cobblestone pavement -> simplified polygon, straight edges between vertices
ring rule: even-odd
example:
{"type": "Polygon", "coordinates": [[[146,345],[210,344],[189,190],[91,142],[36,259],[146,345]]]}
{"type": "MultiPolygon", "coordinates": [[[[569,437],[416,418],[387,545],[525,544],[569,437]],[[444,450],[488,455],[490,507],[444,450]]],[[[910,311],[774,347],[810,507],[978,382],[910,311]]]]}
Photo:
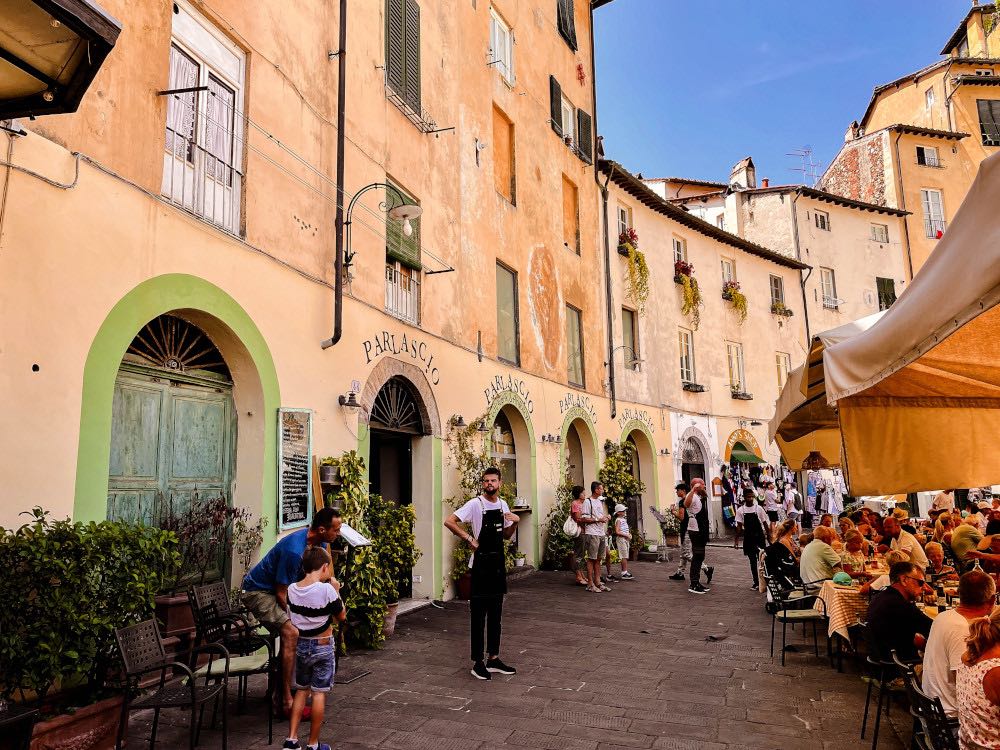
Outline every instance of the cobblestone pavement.
{"type": "MultiPolygon", "coordinates": [[[[322,739],[336,748],[396,748],[403,750],[484,750],[499,746],[564,750],[771,748],[825,750],[871,747],[859,737],[866,687],[848,658],[842,675],[828,665],[822,643],[819,659],[806,647],[799,632],[789,637],[801,650],[787,654],[785,667],[769,656],[770,622],[760,594],[750,590],[746,558],[732,549],[710,546],[707,560],[717,566],[711,593],[700,596],[688,593],[686,584],[666,579],[672,564],[638,563],[633,566],[636,581],[615,583],[613,592],[592,595],[573,583],[570,573],[539,573],[514,584],[505,605],[502,657],[518,669],[516,677],[495,676],[490,683],[469,676],[467,604],[451,601],[442,609],[426,608],[400,619],[395,635],[380,652],[347,657],[342,667],[371,669],[370,675],[334,689],[322,739]]],[[[251,697],[245,714],[230,713],[230,748],[266,748],[266,715],[260,698],[264,686],[251,684],[251,697]]],[[[897,702],[880,733],[879,748],[905,748],[909,743],[909,716],[897,702]]],[[[164,712],[157,745],[170,748],[187,746],[186,724],[181,712],[164,712]]],[[[149,736],[149,715],[134,714],[129,745],[134,748],[149,736]]],[[[220,732],[206,729],[201,737],[201,747],[220,747],[220,732]]],[[[274,747],[280,748],[288,723],[276,723],[274,747]]]]}

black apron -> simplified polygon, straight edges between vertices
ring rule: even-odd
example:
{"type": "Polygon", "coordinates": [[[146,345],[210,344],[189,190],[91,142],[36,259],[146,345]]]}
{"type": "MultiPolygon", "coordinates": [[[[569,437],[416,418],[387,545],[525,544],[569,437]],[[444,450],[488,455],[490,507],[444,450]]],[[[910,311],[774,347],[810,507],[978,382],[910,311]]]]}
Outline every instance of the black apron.
{"type": "Polygon", "coordinates": [[[765,545],[765,534],[759,518],[756,512],[756,507],[751,514],[745,511],[743,518],[744,534],[743,544],[744,552],[748,557],[752,553],[756,558],[756,550],[762,549],[765,545]]]}
{"type": "Polygon", "coordinates": [[[472,596],[477,597],[503,596],[507,591],[503,533],[504,518],[502,509],[486,510],[484,501],[479,497],[483,512],[481,529],[477,540],[478,546],[474,553],[472,569],[472,596]]]}

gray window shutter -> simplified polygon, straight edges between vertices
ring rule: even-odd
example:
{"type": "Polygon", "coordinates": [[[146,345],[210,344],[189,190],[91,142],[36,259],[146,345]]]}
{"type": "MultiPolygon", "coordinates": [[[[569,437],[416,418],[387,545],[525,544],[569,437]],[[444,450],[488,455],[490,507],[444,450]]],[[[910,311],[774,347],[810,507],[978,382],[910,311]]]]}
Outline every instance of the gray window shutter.
{"type": "Polygon", "coordinates": [[[561,87],[555,77],[550,75],[550,120],[552,128],[559,136],[563,136],[562,124],[561,120],[562,116],[562,94],[561,87]]]}
{"type": "Polygon", "coordinates": [[[579,157],[589,164],[593,163],[592,117],[586,112],[581,109],[577,109],[577,136],[578,140],[577,145],[577,152],[579,157]]]}
{"type": "Polygon", "coordinates": [[[405,84],[405,99],[418,115],[421,111],[420,58],[420,8],[415,0],[405,0],[405,30],[404,34],[405,84]]]}
{"type": "Polygon", "coordinates": [[[404,31],[403,6],[404,0],[386,0],[386,84],[399,95],[405,98],[404,45],[403,47],[404,31]]]}
{"type": "Polygon", "coordinates": [[[1000,101],[988,100],[977,100],[977,106],[981,127],[982,140],[985,145],[1000,145],[1000,101]]]}
{"type": "Polygon", "coordinates": [[[575,28],[574,0],[557,0],[558,28],[560,34],[574,51],[578,51],[578,46],[575,28]]]}

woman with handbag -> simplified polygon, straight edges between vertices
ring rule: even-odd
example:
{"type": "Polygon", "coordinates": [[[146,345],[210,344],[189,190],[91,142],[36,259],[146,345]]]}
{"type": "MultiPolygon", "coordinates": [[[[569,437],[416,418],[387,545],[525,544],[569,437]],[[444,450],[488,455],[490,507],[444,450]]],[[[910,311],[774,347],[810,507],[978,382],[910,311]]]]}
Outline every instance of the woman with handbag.
{"type": "Polygon", "coordinates": [[[585,575],[586,565],[586,560],[581,520],[584,501],[584,487],[576,485],[571,488],[572,499],[569,515],[564,523],[563,530],[564,534],[573,540],[573,549],[570,554],[570,564],[576,576],[575,582],[580,585],[589,586],[589,581],[585,575]]]}

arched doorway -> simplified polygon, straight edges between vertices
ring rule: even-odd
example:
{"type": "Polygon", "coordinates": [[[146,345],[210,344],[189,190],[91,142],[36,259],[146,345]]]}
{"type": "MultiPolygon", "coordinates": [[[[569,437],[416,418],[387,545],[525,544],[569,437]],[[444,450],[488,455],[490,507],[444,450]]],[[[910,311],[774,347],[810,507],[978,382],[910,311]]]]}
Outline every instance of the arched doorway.
{"type": "Polygon", "coordinates": [[[496,410],[489,436],[489,448],[491,456],[501,469],[503,483],[500,495],[507,500],[513,512],[517,513],[521,519],[514,536],[514,542],[518,550],[526,556],[529,564],[537,564],[536,531],[537,526],[533,474],[533,445],[530,429],[521,410],[515,404],[509,403],[496,410]]]}
{"type": "MultiPolygon", "coordinates": [[[[370,442],[370,486],[372,492],[402,505],[413,505],[413,459],[414,439],[431,432],[421,416],[423,411],[418,389],[404,376],[393,376],[383,384],[376,395],[369,414],[370,442]]],[[[413,570],[404,571],[398,584],[400,597],[409,598],[413,593],[413,570]]]]}
{"type": "MultiPolygon", "coordinates": [[[[203,329],[177,314],[163,314],[148,322],[133,338],[120,364],[114,387],[106,515],[108,519],[162,525],[195,509],[192,504],[222,496],[231,504],[236,448],[236,423],[231,372],[221,352],[203,329]]],[[[219,574],[225,561],[220,560],[219,574]]]]}
{"type": "Polygon", "coordinates": [[[692,437],[686,438],[681,447],[681,464],[682,480],[689,484],[693,479],[697,478],[706,479],[706,470],[704,453],[700,444],[697,440],[692,437]]]}
{"type": "Polygon", "coordinates": [[[637,529],[641,532],[644,528],[644,507],[651,504],[655,504],[657,479],[655,472],[654,451],[648,436],[642,430],[634,429],[625,436],[625,442],[632,447],[631,458],[633,476],[645,485],[643,493],[628,499],[627,506],[627,517],[630,528],[637,529]]]}

